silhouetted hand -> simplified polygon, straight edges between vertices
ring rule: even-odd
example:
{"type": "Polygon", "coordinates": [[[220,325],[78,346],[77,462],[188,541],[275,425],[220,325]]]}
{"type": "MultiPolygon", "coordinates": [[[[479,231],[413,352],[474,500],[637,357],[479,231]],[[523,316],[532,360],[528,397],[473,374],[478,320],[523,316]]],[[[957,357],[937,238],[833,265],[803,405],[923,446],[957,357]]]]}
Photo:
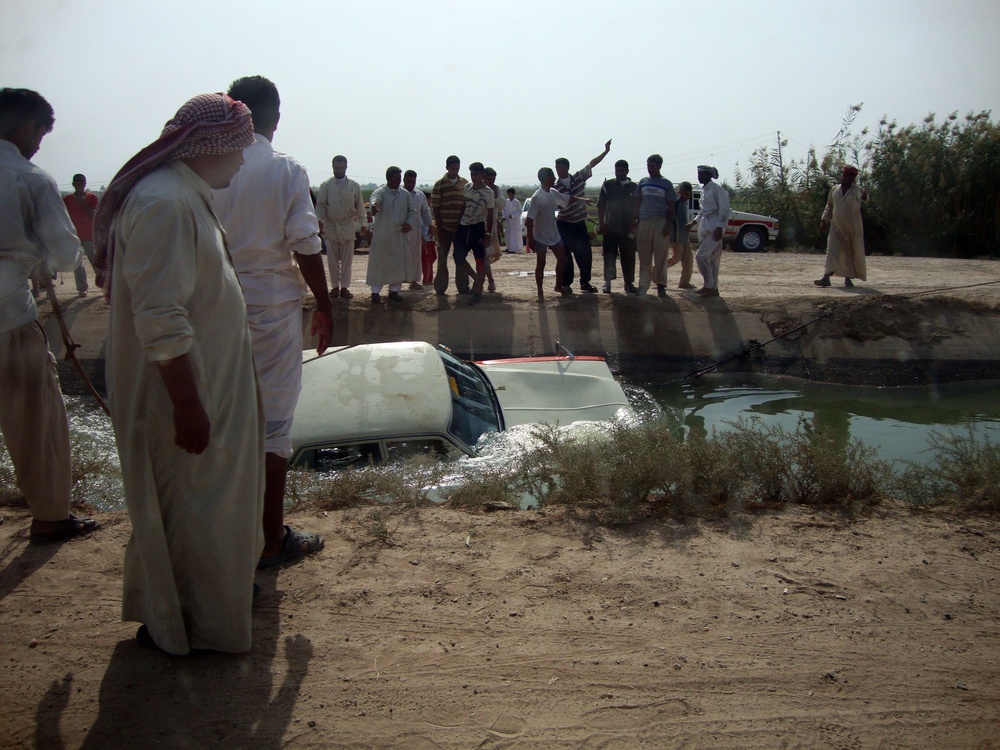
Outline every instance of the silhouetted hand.
{"type": "Polygon", "coordinates": [[[209,443],[211,426],[209,418],[200,401],[174,408],[175,445],[192,454],[201,454],[207,447],[209,443]]]}
{"type": "Polygon", "coordinates": [[[312,313],[310,334],[317,337],[317,354],[322,355],[328,347],[332,338],[332,322],[329,314],[323,311],[316,310],[312,313]]]}

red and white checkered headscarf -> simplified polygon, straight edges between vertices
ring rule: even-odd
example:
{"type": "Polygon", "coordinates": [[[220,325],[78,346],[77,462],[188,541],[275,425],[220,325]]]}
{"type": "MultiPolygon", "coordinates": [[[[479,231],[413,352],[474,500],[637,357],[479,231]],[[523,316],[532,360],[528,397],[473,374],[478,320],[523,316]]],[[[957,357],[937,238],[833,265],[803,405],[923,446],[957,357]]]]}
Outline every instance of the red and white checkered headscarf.
{"type": "Polygon", "coordinates": [[[104,290],[105,298],[110,300],[112,269],[114,250],[111,229],[114,218],[131,190],[140,179],[158,167],[173,161],[198,155],[220,155],[242,150],[254,143],[253,126],[250,110],[243,104],[222,93],[199,95],[186,102],[165,126],[159,139],[143,149],[125,164],[112,180],[102,198],[95,217],[94,229],[95,251],[94,263],[96,283],[104,290]]]}

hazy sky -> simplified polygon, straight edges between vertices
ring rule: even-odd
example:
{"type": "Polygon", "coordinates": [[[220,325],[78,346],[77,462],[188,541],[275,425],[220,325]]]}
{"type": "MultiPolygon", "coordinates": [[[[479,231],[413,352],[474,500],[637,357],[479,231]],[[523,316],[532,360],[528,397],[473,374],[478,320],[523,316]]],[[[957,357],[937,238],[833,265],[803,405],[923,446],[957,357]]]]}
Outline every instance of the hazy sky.
{"type": "Polygon", "coordinates": [[[282,98],[282,117],[274,145],[304,163],[315,186],[328,177],[333,153],[349,156],[349,175],[360,182],[382,182],[387,165],[416,169],[423,184],[440,178],[448,154],[495,167],[501,184],[532,184],[538,168],[564,155],[575,169],[599,153],[608,137],[614,140],[611,153],[595,171],[595,180],[612,175],[614,160],[625,157],[637,179],[650,152],[664,155],[664,174],[676,181],[695,178],[695,165],[707,161],[728,180],[756,146],[773,145],[778,129],[788,139],[787,158],[802,158],[811,144],[822,154],[850,105],[864,102],[856,131],[887,114],[902,125],[921,121],[927,114],[989,110],[1000,116],[1000,0],[712,0],[682,3],[671,0],[549,0],[488,2],[436,0],[366,2],[181,0],[155,4],[137,0],[4,0],[0,35],[0,85],[37,89],[52,103],[58,119],[34,160],[68,190],[73,172],[84,172],[95,189],[106,183],[129,157],[152,140],[184,101],[201,92],[224,91],[235,77],[261,73],[276,82],[282,98]]]}

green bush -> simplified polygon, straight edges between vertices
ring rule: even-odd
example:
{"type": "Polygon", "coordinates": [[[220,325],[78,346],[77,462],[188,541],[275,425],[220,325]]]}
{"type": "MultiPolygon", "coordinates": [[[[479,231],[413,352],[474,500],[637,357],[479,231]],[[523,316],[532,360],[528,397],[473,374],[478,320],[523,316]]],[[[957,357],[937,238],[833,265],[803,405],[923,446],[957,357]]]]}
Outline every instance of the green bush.
{"type": "Polygon", "coordinates": [[[11,504],[23,497],[17,486],[16,478],[5,442],[0,435],[0,504],[11,504]]]}
{"type": "Polygon", "coordinates": [[[503,467],[492,465],[479,468],[466,474],[458,486],[446,490],[444,494],[452,507],[479,511],[486,503],[505,503],[515,507],[519,504],[520,496],[503,467]]]}
{"type": "Polygon", "coordinates": [[[964,434],[954,431],[946,433],[932,432],[930,452],[934,455],[927,463],[906,462],[904,470],[898,478],[898,495],[913,506],[924,507],[939,505],[949,505],[964,509],[1000,511],[1000,446],[992,443],[988,437],[977,438],[970,429],[964,434]]]}
{"type": "Polygon", "coordinates": [[[877,459],[875,449],[852,439],[847,440],[830,428],[812,420],[801,423],[791,441],[792,469],[791,473],[792,489],[789,499],[800,504],[837,506],[851,515],[879,502],[891,493],[892,463],[877,459]]]}
{"type": "Polygon", "coordinates": [[[889,493],[892,463],[876,459],[874,451],[855,440],[844,440],[828,428],[804,421],[794,433],[762,426],[758,420],[740,420],[723,431],[714,431],[709,435],[693,430],[683,439],[676,425],[667,420],[655,420],[637,425],[613,421],[604,437],[570,435],[553,428],[538,428],[539,449],[521,455],[514,480],[520,490],[538,499],[540,504],[558,504],[615,511],[619,519],[640,510],[665,510],[677,518],[708,512],[732,514],[754,506],[794,503],[837,507],[851,516],[878,502],[889,493]]]}

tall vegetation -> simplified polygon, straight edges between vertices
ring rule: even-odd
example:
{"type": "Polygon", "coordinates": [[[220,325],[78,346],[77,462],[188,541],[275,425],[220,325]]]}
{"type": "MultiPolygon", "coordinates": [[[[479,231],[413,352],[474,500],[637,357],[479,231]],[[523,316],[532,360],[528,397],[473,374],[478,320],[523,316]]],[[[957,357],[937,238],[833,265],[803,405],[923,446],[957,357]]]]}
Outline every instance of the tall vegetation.
{"type": "Polygon", "coordinates": [[[1000,256],[1000,127],[990,121],[988,111],[960,118],[954,112],[938,125],[931,114],[918,126],[897,127],[895,122],[882,121],[871,148],[868,164],[873,188],[870,207],[873,221],[884,233],[888,251],[957,257],[1000,256]]]}
{"type": "Polygon", "coordinates": [[[825,242],[818,225],[830,188],[838,183],[842,165],[849,164],[860,169],[859,184],[868,190],[869,201],[863,210],[866,228],[866,243],[870,252],[951,257],[1000,257],[1000,126],[992,122],[988,110],[961,118],[954,112],[939,124],[932,113],[921,124],[902,127],[884,117],[873,134],[866,128],[855,134],[853,126],[863,104],[849,106],[838,131],[820,159],[813,147],[802,160],[783,158],[787,141],[778,140],[774,147],[755,149],[744,173],[737,164],[733,207],[777,216],[782,222],[781,243],[787,246],[822,247],[825,242]]]}

